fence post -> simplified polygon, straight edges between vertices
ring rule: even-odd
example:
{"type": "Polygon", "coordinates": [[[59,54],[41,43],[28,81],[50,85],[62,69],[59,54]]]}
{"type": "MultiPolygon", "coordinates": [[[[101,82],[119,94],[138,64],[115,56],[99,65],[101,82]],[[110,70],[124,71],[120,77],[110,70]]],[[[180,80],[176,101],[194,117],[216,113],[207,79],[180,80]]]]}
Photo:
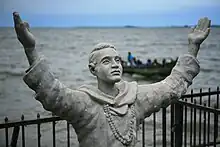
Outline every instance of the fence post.
{"type": "Polygon", "coordinates": [[[175,115],[175,147],[180,147],[182,146],[183,132],[183,106],[181,104],[175,103],[175,113],[174,111],[175,115]]]}
{"type": "Polygon", "coordinates": [[[170,134],[171,140],[170,138],[171,142],[171,147],[174,147],[174,138],[175,128],[174,123],[175,125],[174,118],[174,105],[176,104],[172,103],[171,104],[171,116],[170,114],[171,118],[170,121],[171,133],[170,131],[171,136],[170,134]]]}
{"type": "Polygon", "coordinates": [[[162,136],[163,147],[166,147],[166,138],[167,140],[166,135],[166,108],[162,108],[162,125],[163,123],[162,128],[163,131],[162,134],[163,138],[162,136]]]}
{"type": "Polygon", "coordinates": [[[10,147],[16,147],[17,146],[17,142],[19,134],[20,127],[19,126],[15,126],[13,130],[12,138],[11,139],[11,143],[10,147]]]}
{"type": "Polygon", "coordinates": [[[145,147],[145,120],[143,118],[142,123],[142,147],[145,147]]]}
{"type": "Polygon", "coordinates": [[[214,113],[214,147],[216,147],[217,143],[216,145],[218,134],[218,114],[216,113],[214,113]]]}

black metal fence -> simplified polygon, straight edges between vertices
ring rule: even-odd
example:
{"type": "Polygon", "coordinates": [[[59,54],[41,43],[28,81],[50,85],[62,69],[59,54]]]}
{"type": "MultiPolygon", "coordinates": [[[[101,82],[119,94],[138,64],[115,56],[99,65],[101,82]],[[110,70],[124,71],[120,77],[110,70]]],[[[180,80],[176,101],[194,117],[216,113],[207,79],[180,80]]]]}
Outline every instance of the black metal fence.
{"type": "Polygon", "coordinates": [[[219,87],[217,87],[217,90],[213,92],[209,89],[208,92],[202,92],[202,88],[198,94],[193,94],[192,90],[190,95],[183,96],[183,99],[179,101],[176,105],[178,105],[180,111],[179,112],[180,116],[181,116],[179,121],[181,126],[181,132],[180,134],[184,137],[180,139],[184,146],[202,147],[203,146],[212,146],[216,147],[217,145],[220,146],[220,129],[219,125],[220,121],[219,122],[220,111],[219,102],[220,104],[219,97],[219,87]]]}
{"type": "MultiPolygon", "coordinates": [[[[200,88],[200,92],[194,93],[192,89],[190,94],[183,95],[181,99],[177,101],[172,104],[167,108],[162,108],[162,111],[155,113],[150,117],[145,119],[141,126],[142,134],[140,138],[140,146],[152,146],[154,147],[159,146],[182,147],[180,146],[189,147],[215,146],[214,147],[220,146],[220,134],[219,117],[220,113],[219,100],[219,96],[220,92],[218,86],[216,91],[211,91],[210,88],[207,92],[203,92],[200,88]],[[148,137],[150,132],[152,132],[152,137],[148,137]]],[[[56,147],[56,123],[63,120],[59,117],[54,116],[47,118],[40,118],[40,115],[38,113],[37,119],[31,120],[24,120],[24,116],[21,117],[21,121],[10,122],[6,116],[5,122],[0,125],[0,130],[4,130],[4,137],[6,147],[16,147],[19,135],[21,139],[21,146],[24,147],[26,146],[26,126],[35,125],[36,127],[36,132],[37,146],[42,147],[41,136],[42,138],[41,125],[47,123],[52,123],[52,146],[56,147]],[[14,130],[12,131],[8,132],[12,129],[14,130]]],[[[71,143],[70,124],[66,122],[66,146],[70,147],[71,143]]]]}
{"type": "Polygon", "coordinates": [[[155,147],[157,146],[162,147],[160,146],[167,147],[165,146],[176,147],[182,147],[180,146],[189,147],[194,147],[213,146],[215,147],[220,146],[220,123],[219,118],[220,114],[219,103],[220,105],[219,96],[220,92],[218,87],[214,92],[209,88],[208,92],[203,92],[201,88],[199,92],[194,93],[192,89],[190,94],[183,95],[181,99],[171,104],[168,108],[164,108],[159,112],[153,114],[150,119],[148,118],[145,119],[145,123],[142,124],[142,146],[151,146],[155,147]],[[147,138],[145,131],[149,131],[151,126],[153,128],[152,133],[152,138],[149,134],[147,138]],[[152,139],[153,144],[149,143],[152,139]]]}

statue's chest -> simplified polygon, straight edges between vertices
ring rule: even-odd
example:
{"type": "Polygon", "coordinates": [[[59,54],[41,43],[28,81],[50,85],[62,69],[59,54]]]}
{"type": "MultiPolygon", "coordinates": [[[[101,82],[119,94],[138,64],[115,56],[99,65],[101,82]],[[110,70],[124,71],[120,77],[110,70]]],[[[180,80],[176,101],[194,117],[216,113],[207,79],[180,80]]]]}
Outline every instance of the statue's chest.
{"type": "Polygon", "coordinates": [[[108,105],[105,105],[103,108],[105,117],[107,121],[106,121],[109,127],[109,129],[115,138],[121,142],[125,145],[130,144],[135,137],[136,139],[136,118],[134,106],[129,107],[127,114],[123,115],[124,116],[116,115],[113,113],[111,113],[111,111],[108,105]]]}
{"type": "Polygon", "coordinates": [[[92,117],[87,117],[90,118],[85,125],[82,126],[77,132],[79,139],[79,140],[92,139],[92,142],[100,142],[100,138],[102,138],[101,140],[106,140],[108,141],[106,143],[110,146],[118,146],[117,144],[124,146],[128,146],[135,142],[136,136],[136,120],[134,106],[133,108],[129,108],[127,113],[124,115],[116,115],[116,113],[112,113],[109,107],[107,106],[101,107],[96,107],[96,109],[90,109],[94,111],[89,111],[92,117]]]}

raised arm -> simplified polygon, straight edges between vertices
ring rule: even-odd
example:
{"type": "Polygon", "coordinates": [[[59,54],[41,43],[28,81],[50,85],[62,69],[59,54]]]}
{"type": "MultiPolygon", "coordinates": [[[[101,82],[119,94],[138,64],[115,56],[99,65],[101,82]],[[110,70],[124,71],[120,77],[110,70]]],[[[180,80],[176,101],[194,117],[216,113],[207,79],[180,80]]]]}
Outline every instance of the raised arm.
{"type": "Polygon", "coordinates": [[[91,100],[87,94],[78,90],[74,90],[69,88],[65,85],[55,78],[48,65],[45,59],[41,57],[27,70],[25,75],[23,78],[24,82],[28,85],[28,87],[34,91],[35,91],[35,99],[39,101],[43,106],[45,110],[53,112],[54,114],[63,118],[67,120],[76,121],[80,119],[85,115],[86,111],[85,111],[87,107],[91,104],[91,100]]]}
{"type": "Polygon", "coordinates": [[[17,36],[18,39],[23,46],[24,48],[25,53],[27,57],[30,66],[31,65],[39,58],[39,56],[36,50],[35,49],[35,38],[31,32],[30,33],[29,24],[27,22],[23,22],[21,18],[20,17],[18,12],[14,12],[13,14],[14,26],[17,36]]]}
{"type": "Polygon", "coordinates": [[[16,34],[18,39],[23,46],[28,60],[30,65],[23,79],[27,86],[36,92],[35,98],[42,103],[43,107],[47,110],[52,112],[57,115],[62,117],[68,120],[69,119],[77,121],[78,119],[82,117],[86,107],[90,100],[87,94],[79,91],[70,89],[63,84],[57,79],[54,76],[45,60],[44,56],[39,56],[35,48],[35,39],[32,33],[30,32],[28,23],[24,23],[17,12],[14,12],[13,15],[16,34]]]}
{"type": "Polygon", "coordinates": [[[170,75],[166,78],[160,82],[152,84],[146,85],[139,85],[138,88],[137,100],[140,108],[140,113],[145,117],[151,115],[154,111],[159,111],[161,107],[166,107],[170,104],[173,99],[177,99],[181,97],[182,95],[186,93],[187,89],[192,83],[193,78],[199,73],[200,68],[198,60],[196,59],[200,46],[200,45],[207,37],[210,31],[210,25],[211,21],[207,18],[203,18],[198,21],[198,22],[197,26],[189,33],[188,38],[189,43],[188,48],[188,53],[182,56],[180,56],[175,66],[172,70],[170,75]]]}

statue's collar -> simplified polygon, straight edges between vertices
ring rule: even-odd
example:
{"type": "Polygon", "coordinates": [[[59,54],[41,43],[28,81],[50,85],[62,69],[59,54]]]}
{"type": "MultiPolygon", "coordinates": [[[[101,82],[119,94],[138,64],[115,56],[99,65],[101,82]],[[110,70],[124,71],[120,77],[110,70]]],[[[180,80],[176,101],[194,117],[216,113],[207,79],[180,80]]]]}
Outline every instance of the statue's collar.
{"type": "Polygon", "coordinates": [[[122,114],[123,114],[127,112],[127,109],[129,104],[133,104],[136,98],[137,88],[137,83],[135,82],[131,82],[121,81],[121,82],[116,84],[116,86],[119,90],[119,94],[115,97],[108,95],[104,93],[97,88],[93,86],[89,85],[84,85],[79,88],[79,90],[87,93],[91,98],[99,103],[104,104],[108,104],[113,107],[111,108],[119,111],[121,112],[116,112],[122,114]]]}

